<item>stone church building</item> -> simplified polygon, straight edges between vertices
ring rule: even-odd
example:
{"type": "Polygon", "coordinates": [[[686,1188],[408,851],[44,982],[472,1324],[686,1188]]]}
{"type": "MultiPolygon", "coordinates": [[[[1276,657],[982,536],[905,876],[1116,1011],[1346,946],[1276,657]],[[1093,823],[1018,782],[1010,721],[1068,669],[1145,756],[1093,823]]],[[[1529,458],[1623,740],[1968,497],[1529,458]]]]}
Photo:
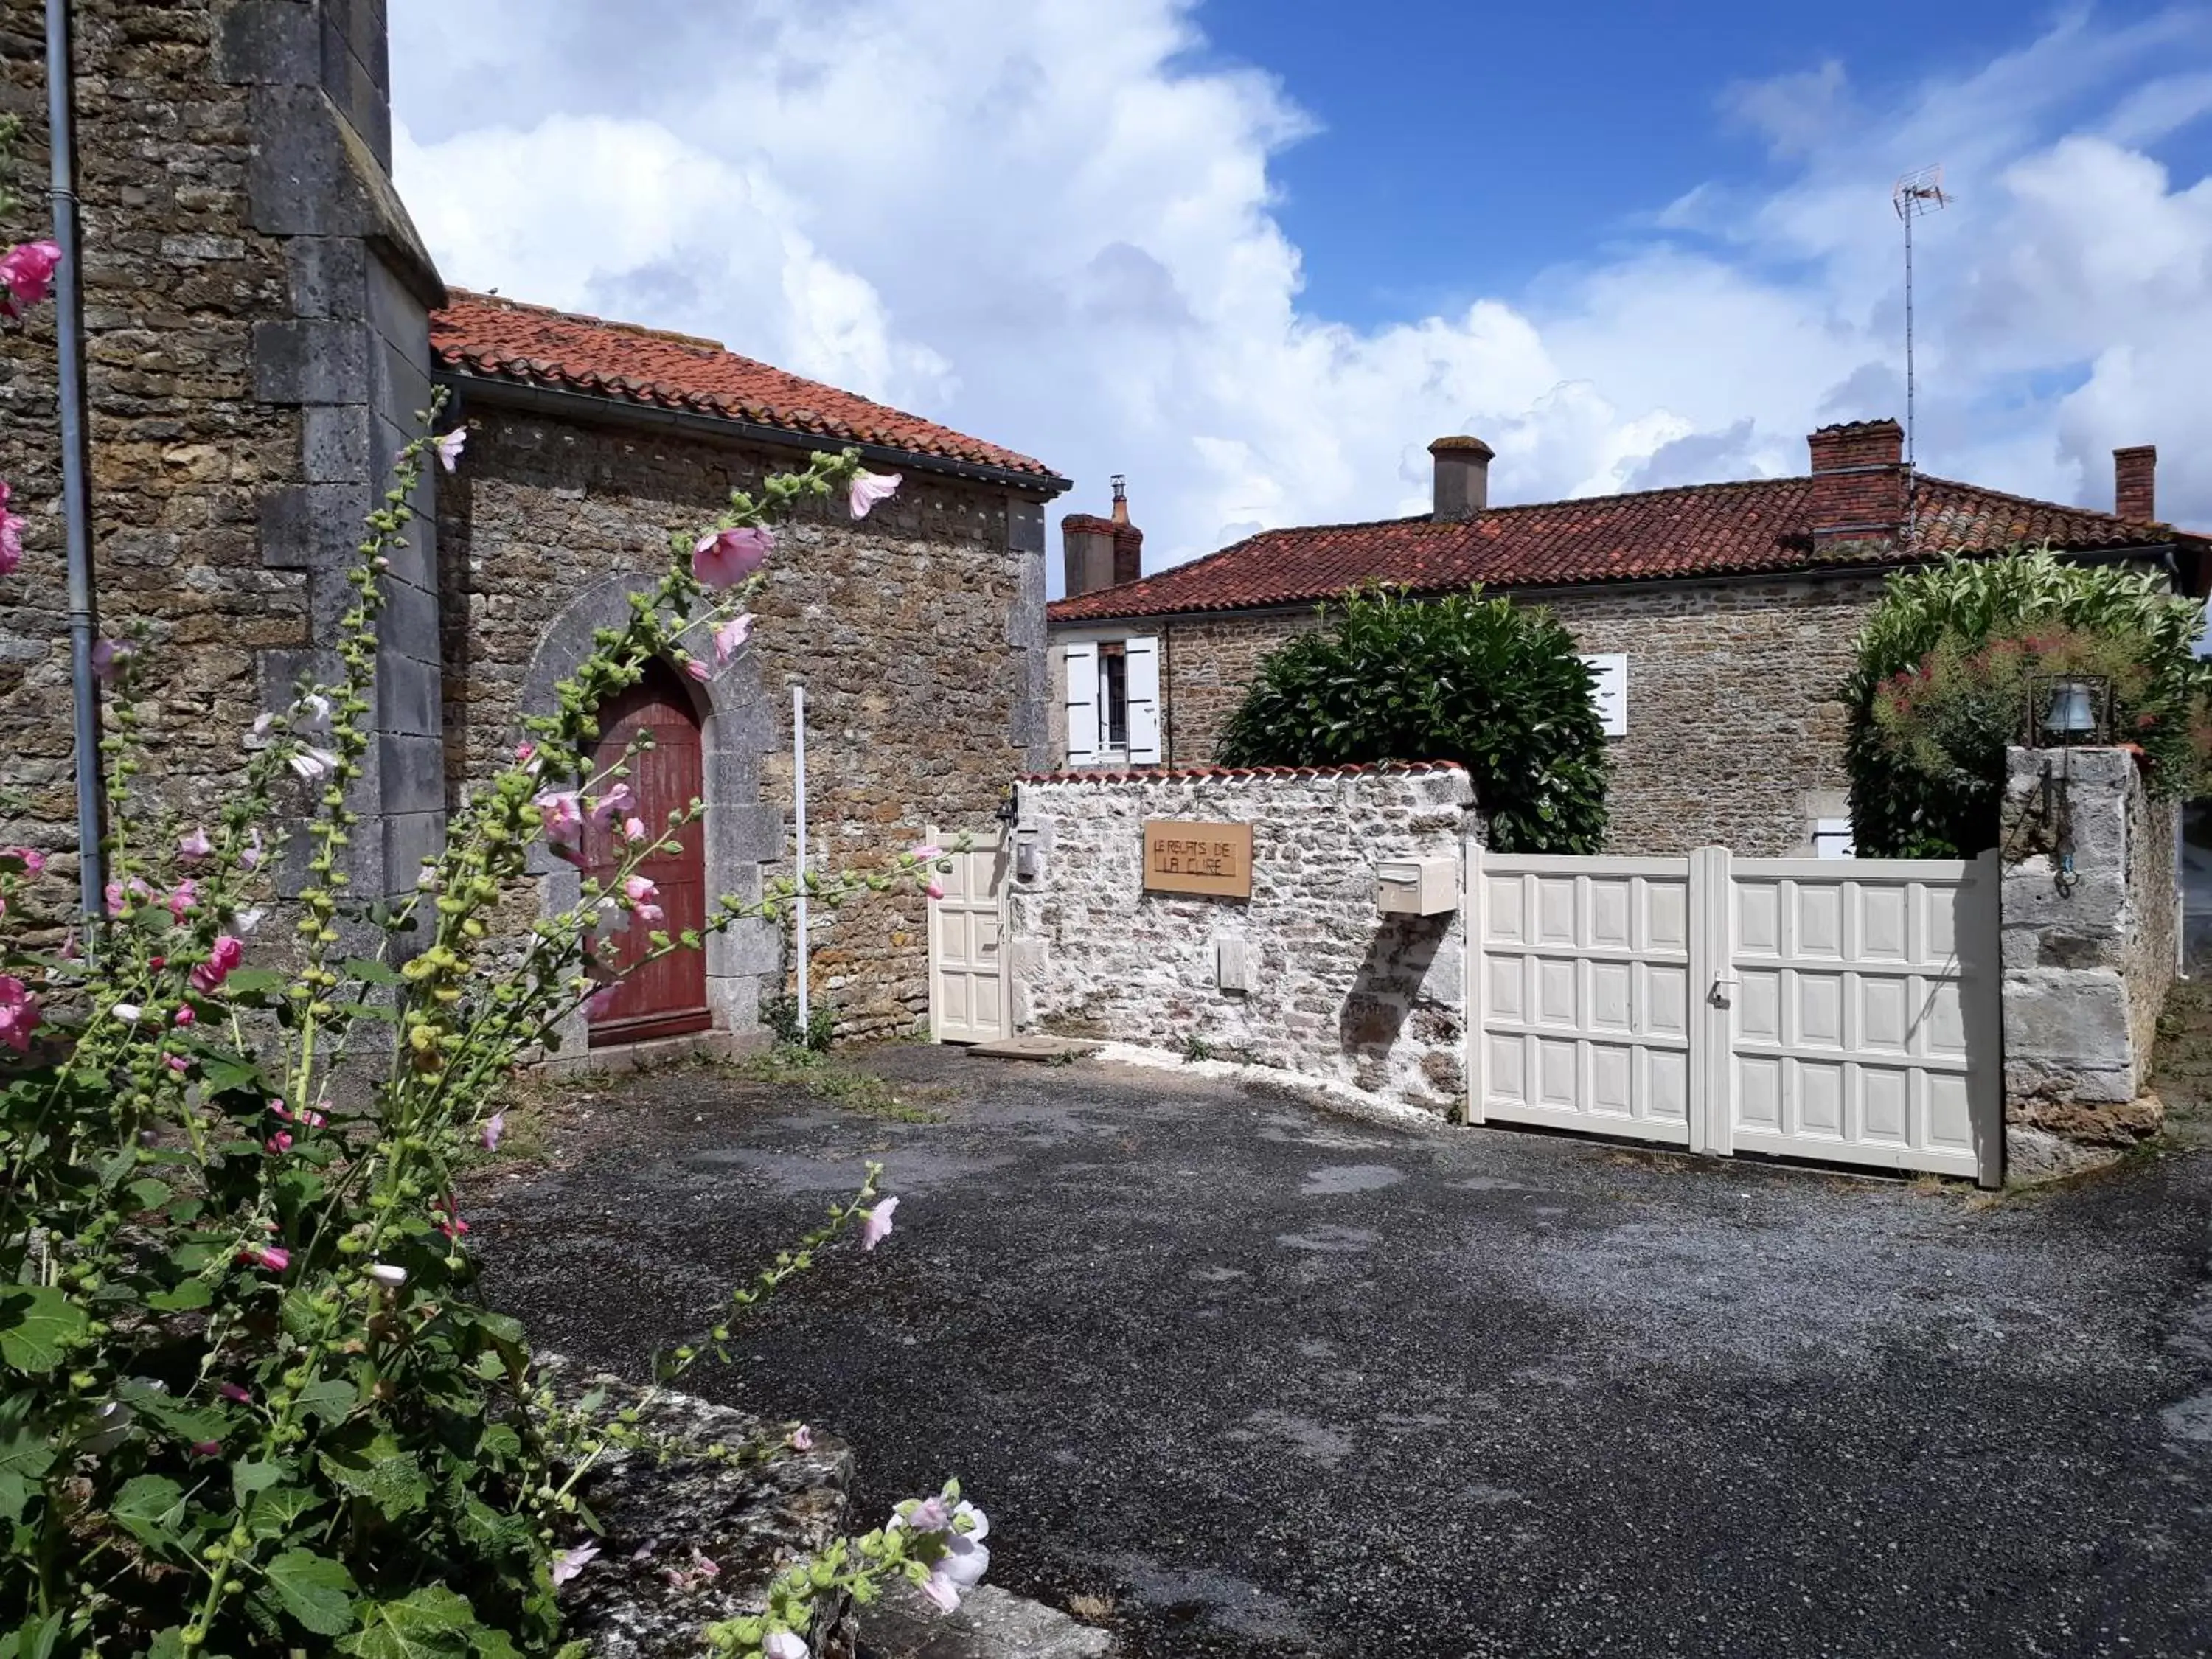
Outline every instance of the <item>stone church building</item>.
{"type": "MultiPolygon", "coordinates": [[[[712,519],[732,487],[848,444],[904,485],[861,523],[825,508],[781,535],[750,651],[709,686],[659,674],[606,720],[659,734],[654,757],[696,777],[708,816],[672,884],[744,894],[792,862],[791,688],[808,694],[811,849],[816,868],[870,864],[940,830],[988,829],[1007,780],[1047,763],[1044,507],[1066,482],[1030,458],[682,336],[447,289],[390,179],[389,61],[382,0],[76,0],[74,49],[94,573],[103,628],[145,625],[144,715],[154,740],[150,785],[184,810],[204,810],[239,773],[240,734],[304,675],[334,676],[327,643],[350,596],[343,574],[392,454],[439,385],[471,435],[461,470],[426,482],[412,544],[392,568],[353,872],[357,894],[406,890],[465,784],[501,754],[678,533],[712,519]]],[[[72,756],[54,319],[46,307],[0,330],[0,468],[27,522],[21,568],[0,581],[0,737],[10,756],[0,833],[74,861],[72,756]]],[[[815,930],[814,978],[854,1036],[911,1031],[927,1010],[926,906],[912,893],[856,902],[815,930]]],[[[764,922],[717,939],[703,963],[616,1008],[599,1042],[754,1029],[759,1000],[782,987],[790,947],[764,922]]],[[[21,117],[15,212],[0,224],[0,243],[46,235],[46,101],[40,0],[0,0],[0,113],[21,117]]]]}

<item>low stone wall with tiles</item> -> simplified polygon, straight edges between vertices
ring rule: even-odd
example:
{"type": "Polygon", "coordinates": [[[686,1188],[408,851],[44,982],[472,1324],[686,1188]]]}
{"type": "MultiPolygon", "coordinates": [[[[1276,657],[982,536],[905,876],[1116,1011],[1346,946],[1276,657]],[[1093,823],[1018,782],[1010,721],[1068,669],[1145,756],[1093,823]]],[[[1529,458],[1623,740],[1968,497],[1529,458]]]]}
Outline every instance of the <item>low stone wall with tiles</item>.
{"type": "Polygon", "coordinates": [[[2012,749],[2003,815],[2002,958],[2008,1170],[2015,1180],[2062,1172],[2100,1159],[2158,1130],[2163,1106],[2147,1089],[2159,1016],[2177,969],[2177,806],[2150,799],[2136,751],[2124,748],[2047,750],[2012,749]]]}
{"type": "Polygon", "coordinates": [[[1469,776],[1457,766],[1059,775],[1024,781],[1009,907],[1012,1012],[1016,1030],[1110,1039],[1176,1052],[1253,1061],[1446,1113],[1464,1098],[1464,937],[1457,904],[1444,915],[1382,917],[1376,907],[1378,860],[1462,856],[1463,836],[1480,829],[1469,776]],[[1251,824],[1253,880],[1249,900],[1147,891],[1144,885],[1144,824],[1153,818],[1251,824]]]}

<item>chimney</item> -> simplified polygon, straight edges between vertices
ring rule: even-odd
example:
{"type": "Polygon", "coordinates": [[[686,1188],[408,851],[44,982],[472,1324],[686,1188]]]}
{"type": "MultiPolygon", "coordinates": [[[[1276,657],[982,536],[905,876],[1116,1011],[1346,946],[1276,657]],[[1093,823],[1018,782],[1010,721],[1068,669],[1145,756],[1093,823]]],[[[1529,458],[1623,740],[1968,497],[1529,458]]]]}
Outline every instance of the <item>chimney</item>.
{"type": "Polygon", "coordinates": [[[1111,522],[1113,526],[1113,580],[1116,586],[1141,580],[1143,532],[1131,522],[1126,496],[1126,476],[1118,474],[1111,476],[1112,497],[1111,522]]]}
{"type": "Polygon", "coordinates": [[[2123,519],[2148,522],[2156,522],[2154,480],[2157,453],[2155,446],[2146,445],[2113,449],[2115,478],[2115,514],[2123,519]]]}
{"type": "Polygon", "coordinates": [[[1433,459],[1432,517],[1437,521],[1462,521],[1474,518],[1487,507],[1487,471],[1495,452],[1480,439],[1467,435],[1448,435],[1436,440],[1428,447],[1433,459]]]}
{"type": "Polygon", "coordinates": [[[1815,550],[1853,542],[1895,542],[1905,517],[1905,471],[1903,463],[1903,432],[1894,419],[1830,425],[1808,435],[1812,485],[1809,499],[1810,526],[1815,550]]]}
{"type": "Polygon", "coordinates": [[[1123,476],[1114,475],[1113,517],[1070,513],[1062,520],[1066,597],[1070,598],[1140,579],[1142,532],[1129,520],[1123,476]]]}

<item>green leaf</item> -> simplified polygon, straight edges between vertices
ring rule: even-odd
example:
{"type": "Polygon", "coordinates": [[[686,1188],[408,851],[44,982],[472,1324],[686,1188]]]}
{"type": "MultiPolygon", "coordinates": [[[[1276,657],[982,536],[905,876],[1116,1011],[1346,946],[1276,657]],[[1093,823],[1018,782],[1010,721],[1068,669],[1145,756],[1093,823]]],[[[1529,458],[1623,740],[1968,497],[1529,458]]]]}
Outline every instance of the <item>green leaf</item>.
{"type": "Polygon", "coordinates": [[[270,1488],[283,1478],[283,1471],[276,1464],[265,1462],[240,1462],[233,1464],[231,1472],[234,1495],[242,1505],[253,1495],[270,1488]]]}
{"type": "Polygon", "coordinates": [[[143,1178],[131,1182],[125,1189],[137,1210],[141,1212],[155,1209],[168,1203],[173,1196],[172,1189],[163,1182],[149,1178],[143,1178]]]}
{"type": "Polygon", "coordinates": [[[413,1455],[401,1450],[390,1437],[380,1435],[362,1451],[325,1450],[319,1458],[325,1476],[339,1488],[374,1504],[387,1520],[396,1521],[425,1506],[430,1487],[413,1455]]]}
{"type": "Polygon", "coordinates": [[[255,1492],[246,1506],[246,1518],[249,1531],[258,1540],[265,1540],[283,1536],[301,1517],[319,1506],[320,1501],[301,1486],[282,1486],[255,1492]]]}
{"type": "Polygon", "coordinates": [[[224,981],[223,990],[226,997],[266,994],[283,989],[286,982],[283,976],[271,970],[258,969],[234,969],[224,981]]]}
{"type": "Polygon", "coordinates": [[[356,1623],[354,1603],[355,1583],[343,1565],[308,1551],[295,1549],[274,1557],[264,1570],[264,1578],[288,1613],[312,1633],[336,1637],[352,1630],[356,1623]]]}
{"type": "Polygon", "coordinates": [[[404,983],[401,975],[386,964],[367,958],[351,957],[343,962],[343,973],[364,983],[383,986],[398,986],[404,983]]]}
{"type": "Polygon", "coordinates": [[[157,1425],[176,1439],[188,1444],[220,1440],[229,1425],[221,1412],[185,1406],[166,1393],[134,1380],[118,1386],[118,1395],[141,1418],[157,1425]]]}
{"type": "Polygon", "coordinates": [[[54,1463],[56,1454],[46,1437],[20,1429],[0,1446],[0,1521],[20,1522],[34,1485],[54,1463]]]}
{"type": "Polygon", "coordinates": [[[478,1626],[470,1603],[458,1594],[440,1585],[418,1589],[400,1601],[373,1603],[362,1611],[362,1628],[338,1644],[338,1651],[363,1659],[462,1659],[476,1646],[481,1652],[479,1636],[490,1634],[478,1626]]]}
{"type": "Polygon", "coordinates": [[[300,1412],[320,1418],[326,1425],[334,1426],[342,1422],[354,1409],[359,1400],[358,1391],[351,1382],[341,1378],[326,1378],[317,1381],[301,1390],[298,1398],[300,1412]]]}
{"type": "Polygon", "coordinates": [[[157,1550],[179,1546],[184,1542],[176,1527],[185,1502],[182,1489],[175,1480],[161,1476],[141,1474],[127,1481],[110,1507],[110,1517],[142,1542],[157,1550]]]}
{"type": "Polygon", "coordinates": [[[82,1333],[88,1321],[58,1287],[16,1285],[0,1292],[0,1358],[15,1370],[33,1375],[51,1371],[62,1363],[70,1343],[82,1333]]]}
{"type": "Polygon", "coordinates": [[[161,1311],[185,1311],[207,1307],[213,1299],[212,1287],[204,1279],[192,1279],[185,1281],[170,1290],[149,1293],[145,1298],[147,1306],[161,1311]]]}

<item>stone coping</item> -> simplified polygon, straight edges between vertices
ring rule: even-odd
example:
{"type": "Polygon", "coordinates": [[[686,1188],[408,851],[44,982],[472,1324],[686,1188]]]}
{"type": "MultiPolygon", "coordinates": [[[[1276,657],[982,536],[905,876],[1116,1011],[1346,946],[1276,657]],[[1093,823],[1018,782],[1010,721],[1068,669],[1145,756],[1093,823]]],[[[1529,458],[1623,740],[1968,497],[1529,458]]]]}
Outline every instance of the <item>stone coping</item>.
{"type": "Polygon", "coordinates": [[[1226,767],[1214,766],[1173,769],[1152,768],[1118,771],[1089,769],[1021,775],[1016,781],[1024,784],[1171,782],[1206,780],[1262,780],[1274,778],[1307,779],[1417,774],[1467,773],[1461,763],[1425,761],[1358,763],[1322,767],[1226,767]]]}

